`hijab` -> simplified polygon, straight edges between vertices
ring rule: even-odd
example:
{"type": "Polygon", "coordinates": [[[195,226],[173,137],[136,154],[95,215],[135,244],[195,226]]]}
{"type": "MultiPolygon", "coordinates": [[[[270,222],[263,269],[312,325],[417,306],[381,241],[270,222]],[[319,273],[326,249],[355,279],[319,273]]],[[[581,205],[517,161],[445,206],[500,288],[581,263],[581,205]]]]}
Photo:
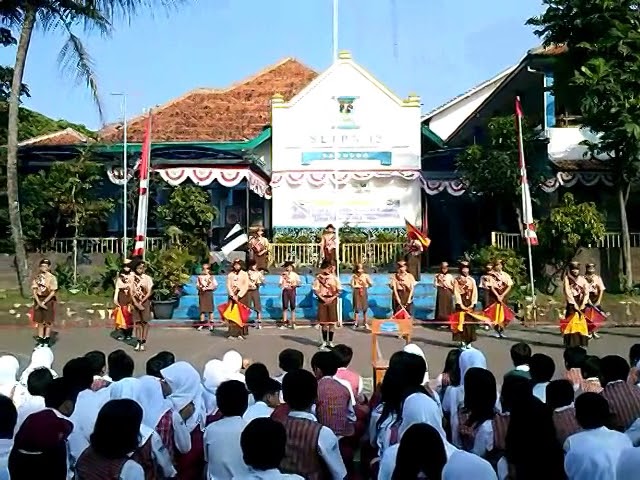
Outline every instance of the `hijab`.
{"type": "Polygon", "coordinates": [[[633,448],[629,448],[622,451],[618,459],[616,470],[616,480],[634,480],[638,478],[638,472],[640,472],[640,447],[635,447],[633,448]]]}
{"type": "Polygon", "coordinates": [[[12,399],[16,407],[19,408],[24,402],[28,394],[27,390],[17,382],[17,378],[19,367],[19,363],[15,356],[9,355],[0,356],[0,394],[8,397],[12,399]]]}
{"type": "Polygon", "coordinates": [[[172,406],[170,401],[164,398],[161,384],[158,378],[146,375],[139,378],[140,400],[140,404],[143,409],[143,424],[151,428],[155,429],[163,416],[172,406]]]}
{"type": "Polygon", "coordinates": [[[227,372],[228,378],[225,380],[237,380],[245,383],[245,379],[244,375],[240,373],[243,365],[243,359],[241,354],[234,350],[230,350],[223,355],[222,362],[227,372]]]}
{"type": "MultiPolygon", "coordinates": [[[[144,418],[143,393],[140,379],[128,377],[120,380],[112,384],[109,388],[110,396],[111,400],[122,399],[132,400],[139,404],[143,411],[143,420],[144,418]]],[[[140,426],[140,446],[142,446],[149,438],[152,435],[156,425],[150,426],[147,425],[143,422],[140,426]]]]}
{"type": "Polygon", "coordinates": [[[204,368],[203,375],[204,399],[207,414],[211,414],[217,409],[216,392],[220,384],[227,380],[228,375],[227,370],[223,361],[216,359],[208,361],[204,368]]]}
{"type": "Polygon", "coordinates": [[[471,368],[478,368],[487,369],[487,363],[486,358],[480,350],[470,347],[463,350],[459,358],[459,362],[461,378],[461,385],[464,385],[464,378],[467,371],[471,368]]]}
{"type": "Polygon", "coordinates": [[[426,370],[423,382],[423,385],[426,385],[429,381],[429,369],[427,359],[425,354],[423,350],[417,345],[412,343],[406,345],[403,349],[404,352],[414,354],[419,356],[423,358],[425,362],[426,370]]]}
{"type": "Polygon", "coordinates": [[[451,455],[442,472],[442,480],[456,480],[470,478],[477,480],[499,480],[490,463],[477,455],[464,451],[458,450],[451,455]]]}
{"type": "Polygon", "coordinates": [[[205,408],[203,394],[204,390],[200,380],[200,376],[193,366],[187,362],[183,361],[179,361],[161,370],[161,374],[164,379],[171,389],[171,393],[168,397],[175,411],[179,412],[190,403],[194,404],[195,410],[193,415],[185,421],[187,427],[191,432],[198,424],[202,428],[205,418],[205,408]]]}
{"type": "Polygon", "coordinates": [[[30,363],[26,369],[25,369],[20,378],[20,384],[26,388],[29,375],[35,370],[42,368],[48,369],[52,373],[53,378],[57,378],[57,374],[52,368],[54,357],[52,350],[46,346],[35,348],[32,354],[30,363]]]}

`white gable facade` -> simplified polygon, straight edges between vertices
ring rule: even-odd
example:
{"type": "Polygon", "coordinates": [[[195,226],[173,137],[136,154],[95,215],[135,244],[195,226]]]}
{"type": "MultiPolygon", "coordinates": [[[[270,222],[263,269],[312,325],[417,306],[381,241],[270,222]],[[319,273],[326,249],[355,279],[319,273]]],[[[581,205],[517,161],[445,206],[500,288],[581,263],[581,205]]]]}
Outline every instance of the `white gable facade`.
{"type": "Polygon", "coordinates": [[[335,63],[287,104],[277,95],[272,100],[272,220],[274,229],[297,228],[321,228],[329,224],[367,228],[389,228],[404,227],[405,219],[418,224],[421,217],[421,130],[420,99],[416,95],[402,101],[353,61],[348,53],[343,52],[335,63]]]}

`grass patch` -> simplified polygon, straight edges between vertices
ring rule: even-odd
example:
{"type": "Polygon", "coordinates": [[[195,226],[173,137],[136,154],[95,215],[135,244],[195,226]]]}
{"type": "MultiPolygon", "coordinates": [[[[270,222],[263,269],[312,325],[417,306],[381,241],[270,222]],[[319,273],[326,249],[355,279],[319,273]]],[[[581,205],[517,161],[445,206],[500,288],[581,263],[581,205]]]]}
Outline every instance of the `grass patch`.
{"type": "MultiPolygon", "coordinates": [[[[113,302],[113,294],[108,292],[99,294],[89,294],[79,293],[75,294],[65,291],[61,291],[57,293],[58,301],[75,304],[90,306],[95,303],[99,303],[105,305],[111,305],[113,302]]],[[[32,305],[33,301],[32,297],[26,298],[22,296],[18,290],[0,290],[0,310],[6,310],[14,308],[14,305],[20,304],[22,308],[26,304],[32,305]]]]}

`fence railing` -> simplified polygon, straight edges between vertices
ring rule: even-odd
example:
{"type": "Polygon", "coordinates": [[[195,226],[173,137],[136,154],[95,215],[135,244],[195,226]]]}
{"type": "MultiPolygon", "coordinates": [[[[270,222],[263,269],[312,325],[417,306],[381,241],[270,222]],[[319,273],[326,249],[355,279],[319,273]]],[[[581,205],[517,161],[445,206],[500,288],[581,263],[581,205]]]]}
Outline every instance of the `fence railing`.
{"type": "MultiPolygon", "coordinates": [[[[394,262],[403,256],[404,243],[399,242],[386,242],[382,243],[345,243],[339,245],[339,262],[351,265],[360,262],[370,265],[385,265],[394,262]]],[[[273,243],[270,249],[270,257],[272,264],[277,266],[289,260],[299,265],[318,265],[321,260],[320,246],[316,243],[273,243]]]]}
{"type": "MultiPolygon", "coordinates": [[[[517,249],[521,246],[522,236],[518,233],[495,232],[491,232],[491,244],[500,248],[517,249]]],[[[594,247],[607,249],[612,248],[622,248],[622,235],[618,232],[607,232],[604,236],[594,247]]],[[[630,233],[631,247],[634,248],[640,247],[640,233],[630,233]]]]}
{"type": "MultiPolygon", "coordinates": [[[[108,253],[117,254],[121,254],[125,251],[130,251],[133,245],[132,239],[128,239],[128,248],[123,249],[123,239],[116,237],[97,237],[95,238],[83,237],[77,239],[77,248],[79,253],[86,254],[104,254],[108,253]]],[[[37,247],[37,250],[41,252],[51,252],[64,254],[73,253],[73,238],[58,238],[42,244],[37,247]]],[[[149,237],[147,240],[147,250],[157,250],[164,248],[164,239],[159,237],[149,237]]]]}

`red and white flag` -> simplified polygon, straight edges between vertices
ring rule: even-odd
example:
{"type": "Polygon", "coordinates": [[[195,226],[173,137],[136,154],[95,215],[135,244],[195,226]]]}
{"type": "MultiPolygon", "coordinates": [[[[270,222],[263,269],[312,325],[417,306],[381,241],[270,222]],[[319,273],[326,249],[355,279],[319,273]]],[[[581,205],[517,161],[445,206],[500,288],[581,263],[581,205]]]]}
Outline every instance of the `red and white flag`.
{"type": "Polygon", "coordinates": [[[523,123],[523,115],[520,98],[516,96],[515,104],[515,108],[517,120],[518,140],[519,163],[521,182],[522,208],[523,235],[528,244],[533,246],[538,245],[538,241],[533,220],[532,209],[532,203],[526,168],[524,150],[523,131],[522,127],[523,123]]]}
{"type": "Polygon", "coordinates": [[[145,252],[148,212],[149,178],[151,154],[151,132],[152,118],[150,111],[145,123],[145,129],[139,168],[139,176],[140,180],[139,189],[139,198],[137,224],[133,256],[143,256],[145,252]]]}

